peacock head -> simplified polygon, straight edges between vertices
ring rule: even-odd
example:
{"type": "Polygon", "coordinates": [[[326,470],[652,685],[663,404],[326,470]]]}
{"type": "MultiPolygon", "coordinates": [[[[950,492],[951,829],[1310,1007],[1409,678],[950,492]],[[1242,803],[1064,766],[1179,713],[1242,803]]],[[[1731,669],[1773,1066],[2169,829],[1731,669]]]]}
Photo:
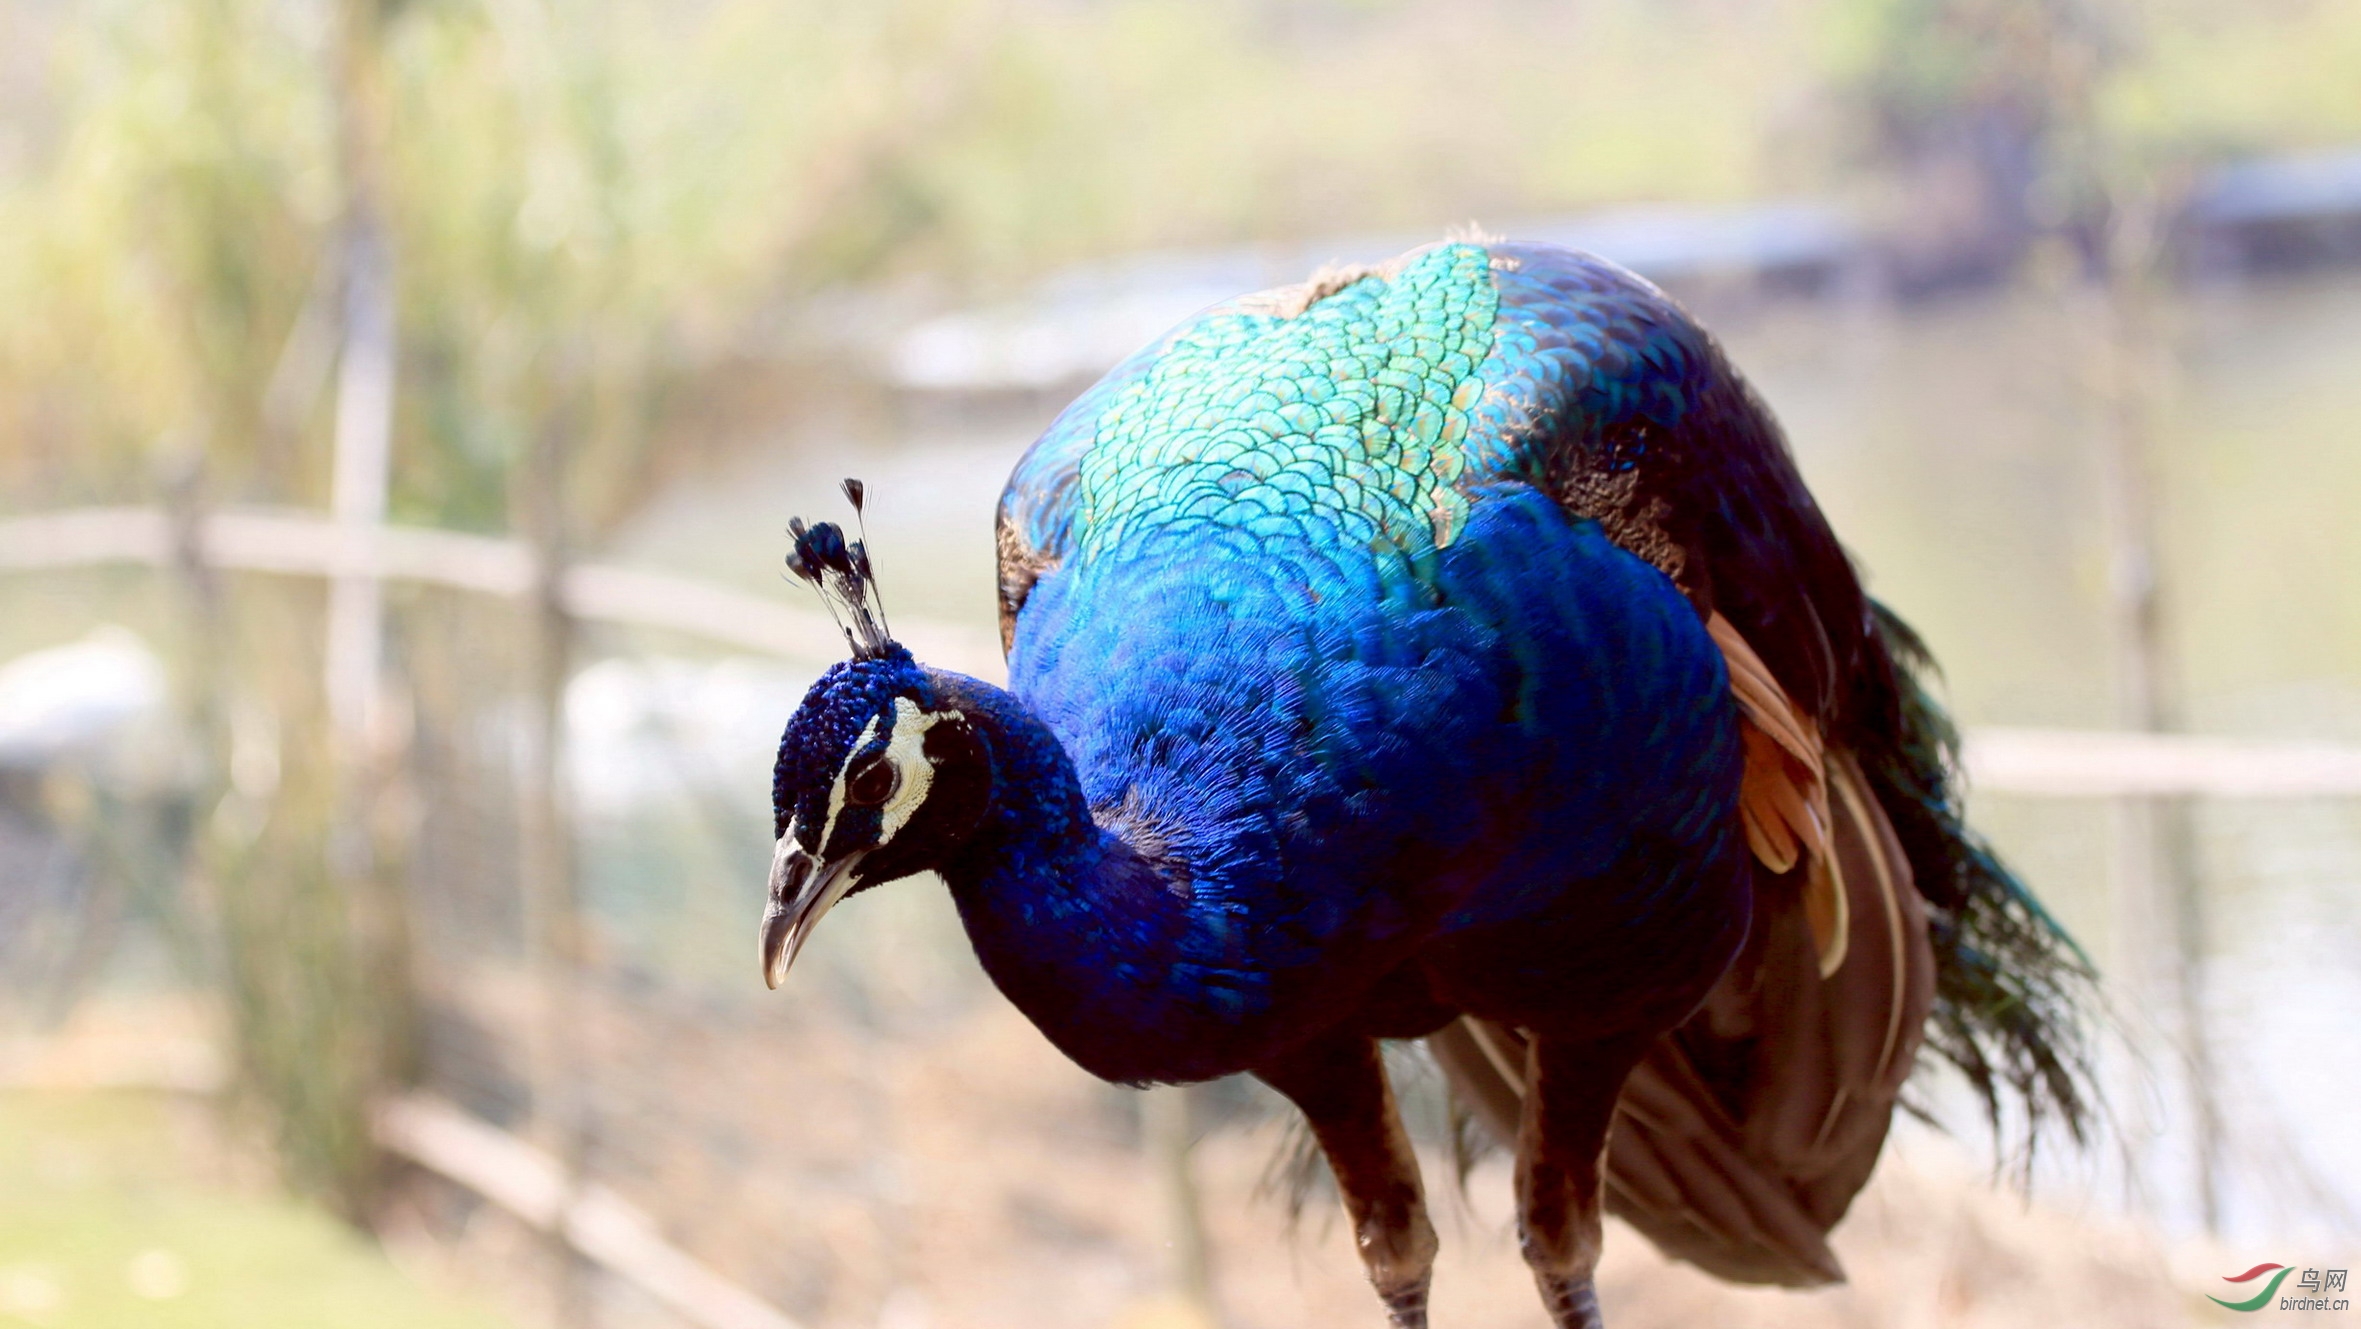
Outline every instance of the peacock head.
{"type": "MultiPolygon", "coordinates": [[[[817,588],[846,635],[853,657],[832,667],[810,688],[783,734],[773,775],[775,850],[760,941],[764,976],[769,987],[778,987],[820,917],[849,893],[937,867],[968,838],[989,799],[989,771],[969,719],[887,630],[866,550],[830,522],[807,526],[798,518],[788,568],[817,588]]],[[[863,497],[859,481],[847,480],[844,489],[858,511],[863,497]]]]}

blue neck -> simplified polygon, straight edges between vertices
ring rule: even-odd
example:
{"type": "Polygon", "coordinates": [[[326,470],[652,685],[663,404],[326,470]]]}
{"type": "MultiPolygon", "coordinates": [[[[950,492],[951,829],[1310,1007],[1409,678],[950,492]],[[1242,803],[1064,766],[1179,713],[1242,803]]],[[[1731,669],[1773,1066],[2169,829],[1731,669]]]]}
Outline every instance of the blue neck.
{"type": "Polygon", "coordinates": [[[1105,1079],[1132,1083],[1199,1080],[1248,1066],[1270,1032],[1255,1016],[1268,1008],[1267,979],[1243,963],[1227,911],[1195,903],[1187,868],[1147,837],[1110,830],[1094,818],[1071,759],[1051,731],[1012,694],[964,676],[937,673],[937,684],[985,739],[993,766],[993,797],[977,829],[942,871],[979,959],[994,982],[1069,1058],[1105,1079]]]}

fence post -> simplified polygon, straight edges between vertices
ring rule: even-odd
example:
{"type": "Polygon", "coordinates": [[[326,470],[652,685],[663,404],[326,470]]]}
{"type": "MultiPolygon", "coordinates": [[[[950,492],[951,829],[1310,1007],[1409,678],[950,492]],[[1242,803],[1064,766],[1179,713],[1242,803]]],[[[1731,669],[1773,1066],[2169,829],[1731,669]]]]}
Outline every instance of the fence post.
{"type": "MultiPolygon", "coordinates": [[[[536,434],[518,475],[514,508],[531,550],[534,581],[528,611],[526,744],[520,774],[519,881],[533,994],[531,1089],[535,1132],[556,1163],[565,1204],[582,1189],[588,1123],[582,1076],[580,977],[582,942],[564,764],[565,690],[570,671],[575,627],[565,596],[569,551],[565,487],[574,426],[570,376],[560,374],[560,398],[536,434]]],[[[561,1229],[549,1233],[554,1323],[568,1329],[588,1323],[588,1290],[580,1263],[561,1229]]]]}
{"type": "MultiPolygon", "coordinates": [[[[2164,252],[2164,187],[2102,121],[2096,86],[2108,59],[2103,38],[2085,15],[2058,54],[2065,113],[2065,183],[2095,201],[2101,247],[2084,304],[2089,342],[2083,359],[2100,413],[2102,511],[2108,542],[2108,586],[2116,665],[2119,722],[2131,730],[2177,732],[2184,724],[2158,534],[2162,459],[2157,427],[2169,361],[2157,288],[2164,252]]],[[[2143,972],[2134,980],[2168,1004],[2183,1058],[2191,1113],[2193,1178],[2200,1220],[2209,1235],[2220,1232],[2219,1159],[2223,1138],[2203,999],[2204,901],[2191,799],[2176,796],[2127,801],[2117,812],[2118,906],[2132,931],[2143,972]]]]}
{"type": "Polygon", "coordinates": [[[1192,1156],[1195,1142],[1192,1086],[1159,1086],[1144,1090],[1139,1101],[1144,1142],[1159,1206],[1160,1234],[1167,1246],[1167,1273],[1173,1296],[1208,1327],[1221,1323],[1212,1287],[1210,1254],[1192,1156]]]}
{"type": "Polygon", "coordinates": [[[185,446],[167,457],[164,483],[170,572],[177,593],[184,641],[178,657],[184,662],[180,708],[188,727],[195,760],[188,787],[190,829],[180,863],[185,957],[200,982],[220,983],[222,913],[220,899],[225,852],[216,818],[230,789],[229,655],[233,645],[224,606],[223,583],[204,540],[210,512],[204,449],[185,446]]]}

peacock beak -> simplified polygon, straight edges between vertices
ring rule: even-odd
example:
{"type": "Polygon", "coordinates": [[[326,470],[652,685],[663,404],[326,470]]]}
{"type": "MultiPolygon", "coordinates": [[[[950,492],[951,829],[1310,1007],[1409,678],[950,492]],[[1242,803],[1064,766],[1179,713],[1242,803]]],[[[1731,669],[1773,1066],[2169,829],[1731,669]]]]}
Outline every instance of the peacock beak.
{"type": "Polygon", "coordinates": [[[769,989],[778,988],[819,918],[851,889],[854,870],[867,853],[858,850],[826,863],[803,850],[792,832],[779,838],[769,879],[770,900],[761,927],[761,952],[764,976],[769,989]]]}

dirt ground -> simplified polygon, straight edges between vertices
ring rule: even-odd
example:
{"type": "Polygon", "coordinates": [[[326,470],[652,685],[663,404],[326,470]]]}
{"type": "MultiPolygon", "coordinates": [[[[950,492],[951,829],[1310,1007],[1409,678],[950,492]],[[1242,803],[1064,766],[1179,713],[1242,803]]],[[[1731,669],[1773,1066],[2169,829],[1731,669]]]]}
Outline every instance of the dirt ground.
{"type": "MultiPolygon", "coordinates": [[[[817,1329],[1199,1329],[1205,1318],[1169,1296],[1168,1230],[1140,1141],[1136,1099],[1071,1067],[1008,1007],[994,1001],[923,1031],[863,1032],[774,1005],[760,1017],[618,999],[586,1026],[598,1068],[597,1175],[648,1208],[677,1242],[817,1329]]],[[[1816,1292],[1731,1288],[1660,1257],[1631,1229],[1610,1225],[1601,1299],[1617,1329],[1695,1326],[1915,1329],[2066,1325],[2129,1329],[2231,1322],[2201,1294],[2233,1257],[2172,1247],[2118,1219],[2070,1212],[1997,1188],[1958,1145],[1916,1129],[1890,1155],[1835,1240],[1851,1284],[1816,1292]]],[[[1293,1225],[1266,1183],[1285,1123],[1233,1104],[1194,1152],[1223,1329],[1384,1323],[1341,1226],[1320,1204],[1293,1225]]],[[[1545,1323],[1512,1237],[1505,1162],[1480,1165],[1461,1193],[1439,1153],[1425,1160],[1444,1244],[1433,1317],[1445,1329],[1539,1329],[1545,1323]]],[[[530,1233],[443,1183],[417,1177],[389,1222],[397,1250],[443,1277],[507,1285],[523,1320],[532,1320],[540,1247],[530,1233]]],[[[658,1307],[604,1282],[601,1318],[618,1329],[671,1323],[658,1307]]]]}
{"type": "MultiPolygon", "coordinates": [[[[671,1240],[815,1329],[1209,1329],[1203,1310],[1171,1296],[1170,1227],[1142,1142],[1138,1097],[1074,1069],[1007,1005],[989,999],[920,1020],[866,1024],[827,1004],[698,1002],[644,988],[589,994],[578,1025],[593,1123],[589,1171],[651,1212],[671,1240]]],[[[2202,1295],[2249,1254],[2170,1245],[2126,1220],[2000,1189],[1959,1144],[1915,1127],[1898,1140],[1835,1239],[1851,1283],[1817,1292],[1732,1288],[1660,1257],[1632,1230],[1610,1223],[1601,1298],[1616,1329],[1709,1325],[1746,1329],[1978,1329],[2028,1325],[2128,1329],[2234,1322],[2202,1295]]],[[[1268,1183],[1287,1123],[1267,1102],[1219,1088],[1198,1097],[1203,1133],[1192,1157],[1208,1239],[1218,1329],[1383,1324],[1345,1233],[1322,1198],[1294,1223],[1268,1183]]],[[[11,1061],[19,1091],[113,1093],[142,1082],[179,1104],[169,1163],[122,1162],[253,1197],[267,1192],[267,1170],[233,1126],[190,1129],[218,1060],[205,1047],[205,1023],[182,1004],[142,1012],[112,1005],[78,1020],[36,1060],[11,1061]]],[[[380,1224],[384,1249],[413,1282],[454,1305],[502,1306],[519,1326],[549,1322],[550,1247],[519,1222],[450,1183],[414,1170],[400,1175],[380,1224]]],[[[1425,1159],[1443,1242],[1433,1318],[1444,1329],[1542,1329],[1542,1314],[1512,1240],[1506,1160],[1488,1159],[1459,1187],[1439,1149],[1425,1159]]],[[[438,1088],[494,1119],[516,1107],[514,1028],[522,990],[497,976],[464,985],[471,1033],[440,1043],[438,1088]]],[[[585,1275],[597,1329],[678,1329],[671,1313],[618,1279],[585,1275]]]]}

